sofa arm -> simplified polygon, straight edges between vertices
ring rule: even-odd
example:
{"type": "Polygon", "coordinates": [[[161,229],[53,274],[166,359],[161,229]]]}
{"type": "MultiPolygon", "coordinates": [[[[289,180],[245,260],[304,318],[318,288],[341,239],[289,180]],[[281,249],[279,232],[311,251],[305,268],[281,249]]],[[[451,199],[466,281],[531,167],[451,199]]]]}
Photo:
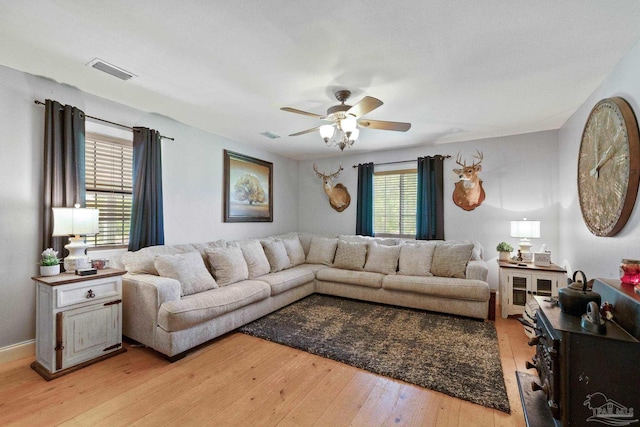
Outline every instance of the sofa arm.
{"type": "Polygon", "coordinates": [[[150,347],[154,348],[158,313],[160,307],[164,302],[178,300],[180,299],[181,285],[178,280],[147,274],[125,274],[123,278],[123,334],[128,337],[150,347]]]}
{"type": "Polygon", "coordinates": [[[466,279],[477,280],[487,282],[488,272],[488,267],[486,261],[482,260],[474,260],[469,262],[467,265],[466,272],[466,279]]]}

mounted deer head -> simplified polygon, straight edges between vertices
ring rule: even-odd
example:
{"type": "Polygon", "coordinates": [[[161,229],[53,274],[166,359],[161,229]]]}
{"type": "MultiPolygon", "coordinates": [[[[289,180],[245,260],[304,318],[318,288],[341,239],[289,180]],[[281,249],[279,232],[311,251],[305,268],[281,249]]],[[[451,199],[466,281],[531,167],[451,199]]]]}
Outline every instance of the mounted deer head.
{"type": "Polygon", "coordinates": [[[339,183],[334,186],[332,183],[333,179],[337,178],[340,173],[343,169],[341,165],[338,170],[332,174],[326,175],[318,171],[314,162],[313,168],[317,176],[323,180],[323,188],[329,199],[330,204],[332,208],[339,212],[341,212],[349,206],[350,202],[350,196],[346,187],[339,183]]]}
{"type": "Polygon", "coordinates": [[[484,201],[485,197],[485,193],[482,184],[482,180],[479,179],[478,174],[482,169],[481,163],[483,159],[483,153],[477,150],[477,155],[472,156],[479,161],[474,163],[470,166],[466,165],[466,160],[463,160],[458,152],[456,163],[462,167],[452,171],[457,175],[460,180],[455,185],[453,196],[454,203],[463,209],[468,211],[474,209],[484,201]]]}

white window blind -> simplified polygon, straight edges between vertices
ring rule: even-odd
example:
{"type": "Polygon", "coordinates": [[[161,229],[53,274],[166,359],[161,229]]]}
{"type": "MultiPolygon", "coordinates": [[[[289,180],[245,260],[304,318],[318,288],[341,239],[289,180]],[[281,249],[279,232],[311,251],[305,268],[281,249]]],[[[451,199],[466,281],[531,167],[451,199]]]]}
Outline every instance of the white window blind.
{"type": "Polygon", "coordinates": [[[132,197],[132,142],[92,134],[88,134],[85,141],[86,171],[86,206],[99,209],[99,234],[92,236],[87,236],[87,244],[97,247],[115,247],[128,245],[132,197]]]}
{"type": "Polygon", "coordinates": [[[408,237],[415,237],[416,231],[417,185],[417,173],[416,169],[381,172],[374,172],[374,235],[388,235],[408,237]]]}

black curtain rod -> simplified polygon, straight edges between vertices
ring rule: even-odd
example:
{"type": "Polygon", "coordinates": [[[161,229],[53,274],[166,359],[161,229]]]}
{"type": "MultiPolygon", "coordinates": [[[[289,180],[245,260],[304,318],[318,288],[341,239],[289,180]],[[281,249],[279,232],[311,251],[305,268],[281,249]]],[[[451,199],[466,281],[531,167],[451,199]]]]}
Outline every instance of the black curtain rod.
{"type": "MultiPolygon", "coordinates": [[[[96,117],[88,115],[85,112],[85,117],[100,121],[106,123],[124,128],[132,131],[136,130],[132,127],[128,126],[96,117]]],[[[167,139],[172,141],[176,140],[174,138],[161,135],[160,136],[161,139],[167,139]]],[[[34,103],[38,105],[44,105],[46,104],[38,100],[35,100],[34,103]]]]}
{"type": "MultiPolygon", "coordinates": [[[[388,165],[393,164],[406,163],[414,161],[417,161],[417,159],[413,159],[409,160],[403,161],[398,161],[379,163],[375,163],[374,166],[388,165]]],[[[451,157],[450,155],[437,155],[435,156],[440,156],[444,158],[445,159],[447,159],[451,157]]],[[[352,168],[356,168],[359,166],[357,165],[352,165],[352,168]]]]}

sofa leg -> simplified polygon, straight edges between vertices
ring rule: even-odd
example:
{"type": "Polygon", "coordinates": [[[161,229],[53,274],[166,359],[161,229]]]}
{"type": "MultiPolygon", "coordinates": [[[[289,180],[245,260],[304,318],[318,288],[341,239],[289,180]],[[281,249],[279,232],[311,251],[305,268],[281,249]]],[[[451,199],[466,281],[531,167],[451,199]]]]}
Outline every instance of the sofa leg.
{"type": "Polygon", "coordinates": [[[491,290],[488,311],[488,320],[495,320],[496,306],[496,292],[495,290],[491,290]]]}

